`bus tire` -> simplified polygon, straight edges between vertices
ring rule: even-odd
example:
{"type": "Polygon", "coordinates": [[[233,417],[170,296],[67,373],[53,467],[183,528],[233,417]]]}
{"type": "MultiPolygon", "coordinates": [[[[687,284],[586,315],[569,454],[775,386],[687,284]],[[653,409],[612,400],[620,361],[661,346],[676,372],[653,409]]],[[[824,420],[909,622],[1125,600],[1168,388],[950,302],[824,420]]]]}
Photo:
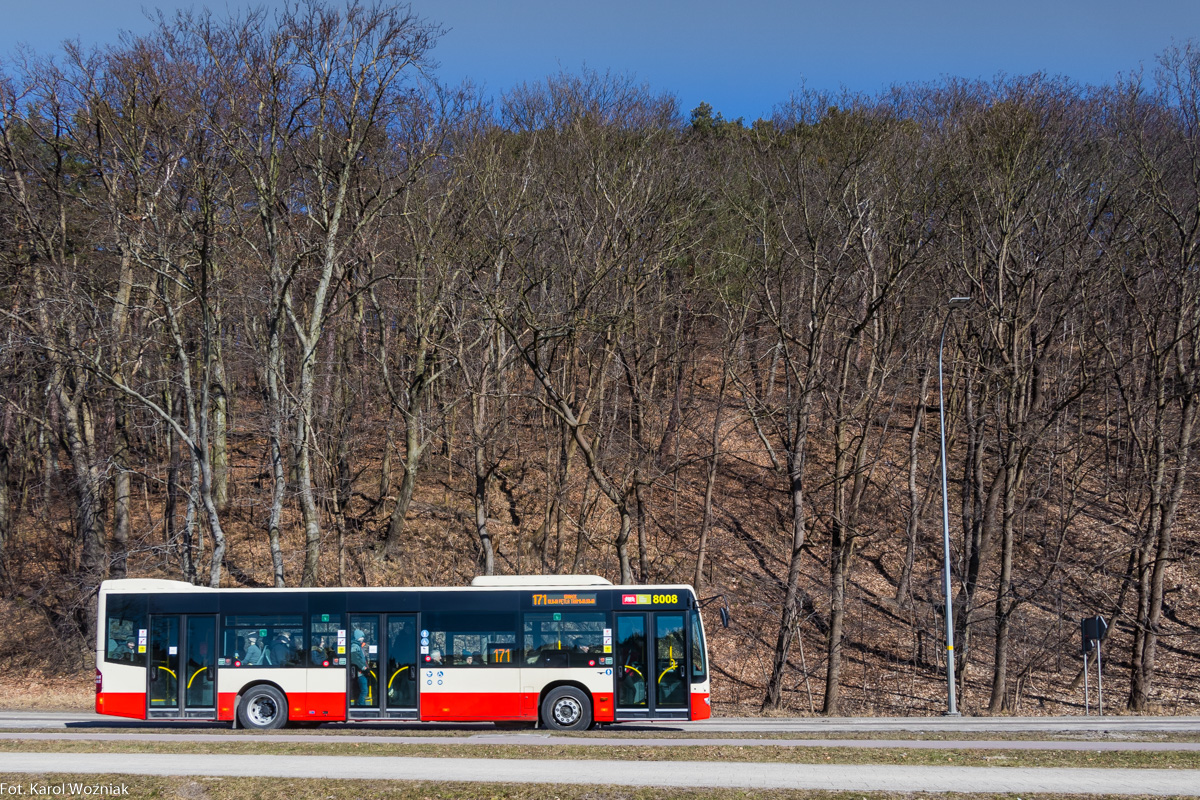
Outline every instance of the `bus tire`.
{"type": "Polygon", "coordinates": [[[287,723],[287,702],[282,692],[270,685],[259,685],[246,690],[238,707],[239,721],[244,728],[258,730],[267,730],[281,728],[287,723]]]}
{"type": "Polygon", "coordinates": [[[549,692],[542,703],[541,718],[545,726],[553,730],[566,731],[578,731],[587,730],[592,722],[592,705],[588,696],[577,688],[570,686],[561,686],[549,692]]]}

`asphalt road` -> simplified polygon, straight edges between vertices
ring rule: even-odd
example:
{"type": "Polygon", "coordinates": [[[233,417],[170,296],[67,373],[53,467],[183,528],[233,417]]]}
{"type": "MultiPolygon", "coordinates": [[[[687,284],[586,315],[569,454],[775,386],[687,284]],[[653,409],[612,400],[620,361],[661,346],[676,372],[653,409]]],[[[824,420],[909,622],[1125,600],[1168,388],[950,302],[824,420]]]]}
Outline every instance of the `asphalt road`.
{"type": "MultiPolygon", "coordinates": [[[[1200,717],[1079,716],[1075,717],[991,717],[767,718],[717,718],[698,722],[630,723],[612,726],[611,730],[771,733],[830,733],[895,732],[983,733],[990,732],[1055,733],[1200,733],[1200,717]]],[[[0,729],[46,729],[61,728],[77,730],[102,728],[170,730],[207,729],[218,730],[227,726],[219,723],[169,722],[128,720],[91,713],[0,711],[0,729]]],[[[454,724],[389,722],[378,723],[336,723],[329,726],[341,730],[413,730],[496,731],[490,723],[454,724]]]]}
{"type": "Polygon", "coordinates": [[[927,767],[763,764],[754,763],[582,761],[515,759],[404,758],[341,756],[184,755],[178,754],[107,754],[15,753],[0,755],[0,775],[29,775],[82,774],[108,778],[121,774],[439,781],[681,787],[717,787],[755,789],[781,788],[836,791],[983,792],[1200,796],[1200,770],[927,767]]]}

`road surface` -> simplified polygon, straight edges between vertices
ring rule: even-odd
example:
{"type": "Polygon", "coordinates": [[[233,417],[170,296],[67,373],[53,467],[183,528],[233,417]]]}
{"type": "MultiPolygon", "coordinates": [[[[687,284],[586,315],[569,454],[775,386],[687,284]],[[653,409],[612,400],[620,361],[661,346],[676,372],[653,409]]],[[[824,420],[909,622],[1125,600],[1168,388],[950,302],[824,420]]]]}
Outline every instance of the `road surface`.
{"type": "MultiPolygon", "coordinates": [[[[1009,733],[1200,733],[1200,717],[1077,716],[1073,717],[993,717],[765,718],[722,717],[697,722],[627,723],[606,728],[614,731],[631,730],[650,732],[659,731],[769,733],[861,733],[865,732],[966,733],[1004,732],[1009,733]]],[[[217,723],[138,721],[78,712],[46,712],[0,711],[0,729],[78,729],[103,728],[168,730],[203,729],[219,730],[227,725],[217,723]]],[[[330,723],[326,727],[339,730],[448,731],[496,731],[490,723],[450,724],[389,722],[330,723]]]]}

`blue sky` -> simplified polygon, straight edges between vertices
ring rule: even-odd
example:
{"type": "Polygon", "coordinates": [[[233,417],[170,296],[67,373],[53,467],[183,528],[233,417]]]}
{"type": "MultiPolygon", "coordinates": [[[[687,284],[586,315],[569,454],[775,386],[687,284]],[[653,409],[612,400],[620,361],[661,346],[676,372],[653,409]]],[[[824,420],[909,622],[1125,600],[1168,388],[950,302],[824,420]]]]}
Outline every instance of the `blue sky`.
{"type": "MultiPolygon", "coordinates": [[[[728,118],[770,116],[773,107],[799,88],[836,92],[843,88],[872,94],[896,83],[938,81],[948,76],[983,78],[1041,71],[1087,83],[1110,83],[1117,74],[1153,67],[1155,56],[1169,46],[1200,38],[1200,0],[1006,0],[1000,3],[971,0],[741,0],[734,2],[667,0],[413,0],[415,12],[448,28],[434,52],[442,79],[454,83],[468,77],[494,95],[522,81],[535,81],[562,70],[573,72],[584,66],[630,74],[657,90],[676,94],[685,113],[704,100],[728,118]]],[[[7,58],[21,41],[41,53],[54,52],[63,39],[79,37],[86,45],[116,41],[119,30],[147,31],[143,8],[173,9],[207,4],[202,0],[0,0],[0,54],[7,58]]],[[[244,3],[239,0],[211,0],[207,5],[217,11],[259,5],[278,9],[284,0],[244,3]]]]}

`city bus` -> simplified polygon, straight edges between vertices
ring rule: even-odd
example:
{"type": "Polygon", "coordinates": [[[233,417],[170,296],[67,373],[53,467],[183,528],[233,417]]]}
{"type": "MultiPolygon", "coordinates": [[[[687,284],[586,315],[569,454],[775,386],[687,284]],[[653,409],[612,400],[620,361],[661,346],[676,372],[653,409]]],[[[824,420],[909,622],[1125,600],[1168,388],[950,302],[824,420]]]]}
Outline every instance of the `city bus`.
{"type": "Polygon", "coordinates": [[[499,576],[476,578],[468,588],[350,588],[214,589],[166,579],[105,580],[99,591],[95,685],[97,713],[148,720],[217,720],[255,729],[351,720],[480,721],[578,731],[598,724],[638,720],[697,720],[710,717],[709,675],[703,623],[694,590],[687,585],[617,586],[598,576],[499,576]]]}

